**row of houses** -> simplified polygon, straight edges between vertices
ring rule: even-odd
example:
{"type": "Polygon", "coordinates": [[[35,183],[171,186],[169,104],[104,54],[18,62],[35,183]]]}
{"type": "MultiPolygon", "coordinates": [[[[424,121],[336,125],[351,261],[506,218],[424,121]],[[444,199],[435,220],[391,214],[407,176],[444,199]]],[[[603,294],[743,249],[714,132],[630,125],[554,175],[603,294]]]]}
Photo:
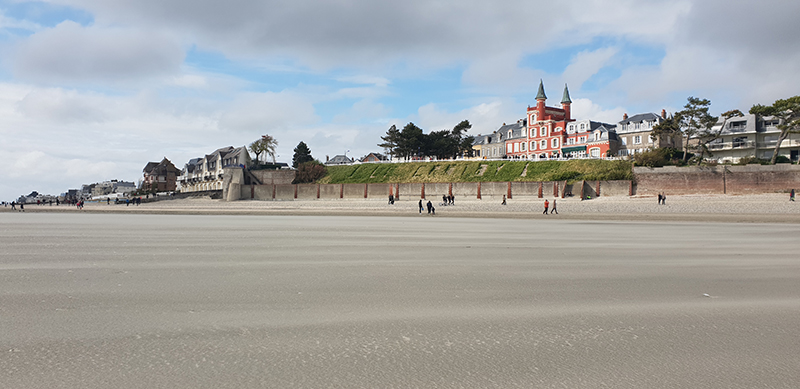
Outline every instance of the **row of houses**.
{"type": "MultiPolygon", "coordinates": [[[[641,113],[629,117],[627,113],[617,123],[606,123],[587,119],[577,120],[571,117],[571,101],[566,84],[564,89],[560,108],[547,106],[544,85],[540,82],[535,107],[528,107],[525,117],[512,124],[505,124],[490,134],[476,136],[473,146],[474,157],[482,159],[494,159],[499,158],[540,160],[570,158],[593,158],[626,157],[652,149],[666,147],[683,149],[685,139],[679,134],[669,137],[651,137],[653,128],[667,119],[667,112],[662,109],[660,113],[641,113]]],[[[727,121],[724,130],[720,122],[715,129],[721,136],[710,144],[711,158],[720,162],[737,162],[743,157],[770,158],[780,133],[777,127],[779,121],[771,117],[762,118],[753,114],[727,121]]],[[[800,134],[791,134],[781,145],[780,154],[796,162],[800,151],[800,134]]]]}

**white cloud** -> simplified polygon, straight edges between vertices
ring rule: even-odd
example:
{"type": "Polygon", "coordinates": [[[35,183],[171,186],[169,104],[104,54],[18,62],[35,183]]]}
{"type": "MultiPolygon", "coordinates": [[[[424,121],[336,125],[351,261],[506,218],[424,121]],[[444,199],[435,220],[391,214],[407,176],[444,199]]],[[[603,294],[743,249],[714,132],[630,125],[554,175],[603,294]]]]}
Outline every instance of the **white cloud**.
{"type": "Polygon", "coordinates": [[[255,93],[249,92],[238,95],[235,101],[229,104],[229,108],[223,113],[220,119],[220,128],[224,130],[253,132],[258,133],[280,133],[301,126],[305,126],[318,122],[320,118],[315,114],[312,100],[296,93],[288,92],[273,93],[275,92],[255,93]]]}
{"type": "Polygon", "coordinates": [[[135,82],[142,78],[175,74],[179,71],[184,57],[183,50],[167,35],[148,30],[122,28],[84,27],[72,21],[64,21],[53,28],[40,31],[19,43],[14,57],[13,64],[15,74],[23,78],[36,81],[75,84],[83,82],[126,83],[135,82]]]}
{"type": "Polygon", "coordinates": [[[607,47],[591,51],[584,51],[577,53],[570,63],[563,72],[562,77],[569,83],[578,89],[592,76],[605,66],[619,51],[616,47],[607,47]]]}

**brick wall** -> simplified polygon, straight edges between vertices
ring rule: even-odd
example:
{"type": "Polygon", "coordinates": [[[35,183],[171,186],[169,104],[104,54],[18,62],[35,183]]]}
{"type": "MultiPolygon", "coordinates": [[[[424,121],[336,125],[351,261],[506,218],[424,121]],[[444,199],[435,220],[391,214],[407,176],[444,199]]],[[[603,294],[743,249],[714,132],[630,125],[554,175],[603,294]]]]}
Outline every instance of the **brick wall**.
{"type": "Polygon", "coordinates": [[[800,189],[800,165],[780,164],[771,166],[765,165],[694,167],[666,167],[658,168],[634,167],[634,173],[636,180],[635,195],[655,195],[660,192],[677,195],[684,194],[745,194],[786,192],[793,188],[800,189]]]}

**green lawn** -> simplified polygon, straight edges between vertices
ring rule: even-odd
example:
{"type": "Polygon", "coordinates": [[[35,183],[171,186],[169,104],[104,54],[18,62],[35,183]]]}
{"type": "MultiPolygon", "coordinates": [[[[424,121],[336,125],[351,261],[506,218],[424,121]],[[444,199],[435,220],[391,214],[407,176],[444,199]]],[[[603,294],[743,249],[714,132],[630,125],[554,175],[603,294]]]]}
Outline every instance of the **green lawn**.
{"type": "Polygon", "coordinates": [[[322,183],[367,183],[448,182],[496,182],[519,181],[553,181],[608,180],[633,180],[631,163],[626,161],[583,160],[564,161],[468,161],[446,162],[379,163],[371,163],[347,166],[327,166],[328,174],[318,182],[322,183]]]}

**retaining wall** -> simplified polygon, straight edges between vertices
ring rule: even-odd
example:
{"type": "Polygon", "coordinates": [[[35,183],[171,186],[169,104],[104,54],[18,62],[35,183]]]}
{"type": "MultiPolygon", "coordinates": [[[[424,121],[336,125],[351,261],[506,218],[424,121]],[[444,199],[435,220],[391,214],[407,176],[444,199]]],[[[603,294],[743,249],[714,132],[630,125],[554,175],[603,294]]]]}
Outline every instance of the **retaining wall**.
{"type": "Polygon", "coordinates": [[[670,166],[658,168],[634,167],[634,173],[637,181],[635,191],[636,195],[655,195],[660,192],[676,195],[685,194],[745,194],[787,192],[791,189],[800,189],[800,166],[788,164],[770,165],[721,166],[705,167],[674,167],[670,166]]]}

